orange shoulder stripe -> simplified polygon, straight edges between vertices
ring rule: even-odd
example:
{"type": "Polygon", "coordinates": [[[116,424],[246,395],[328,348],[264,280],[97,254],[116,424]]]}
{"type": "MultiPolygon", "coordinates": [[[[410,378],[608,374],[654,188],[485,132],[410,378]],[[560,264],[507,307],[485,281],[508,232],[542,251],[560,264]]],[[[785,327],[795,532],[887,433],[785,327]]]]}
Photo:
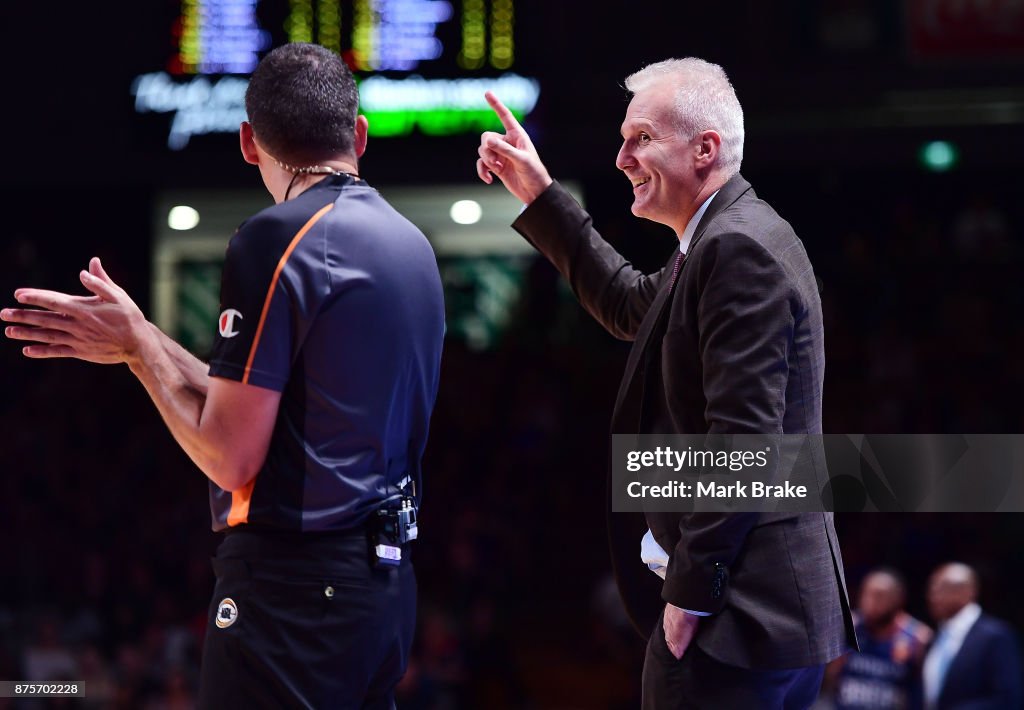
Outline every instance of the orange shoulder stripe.
{"type": "MultiPolygon", "coordinates": [[[[333,208],[333,203],[325,206],[312,216],[295,235],[279,260],[267,292],[255,335],[243,374],[242,382],[247,384],[252,366],[272,299],[281,273],[289,257],[303,237],[316,222],[325,214],[333,208]]],[[[227,521],[228,527],[248,522],[250,502],[255,482],[255,478],[243,488],[232,492],[232,502],[227,521]]]]}
{"type": "Polygon", "coordinates": [[[312,216],[296,234],[279,260],[266,295],[257,328],[244,371],[242,383],[247,384],[252,365],[256,354],[269,308],[281,273],[288,259],[295,248],[312,226],[325,214],[333,208],[333,203],[325,206],[312,216]]]}

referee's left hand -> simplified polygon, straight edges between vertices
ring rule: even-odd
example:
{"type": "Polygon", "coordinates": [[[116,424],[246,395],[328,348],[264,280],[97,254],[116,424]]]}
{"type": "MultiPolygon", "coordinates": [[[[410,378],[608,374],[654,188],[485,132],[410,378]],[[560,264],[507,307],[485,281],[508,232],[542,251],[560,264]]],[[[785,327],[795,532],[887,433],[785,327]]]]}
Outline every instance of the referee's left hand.
{"type": "Polygon", "coordinates": [[[93,296],[75,296],[53,291],[30,288],[17,289],[14,296],[20,304],[39,307],[34,309],[16,308],[2,309],[0,319],[17,325],[4,328],[7,338],[34,343],[23,348],[24,356],[37,359],[70,357],[101,364],[129,362],[138,350],[139,341],[148,327],[145,317],[125,291],[115,284],[103,268],[99,259],[94,257],[90,262],[88,271],[83,270],[80,275],[82,283],[93,296]]]}

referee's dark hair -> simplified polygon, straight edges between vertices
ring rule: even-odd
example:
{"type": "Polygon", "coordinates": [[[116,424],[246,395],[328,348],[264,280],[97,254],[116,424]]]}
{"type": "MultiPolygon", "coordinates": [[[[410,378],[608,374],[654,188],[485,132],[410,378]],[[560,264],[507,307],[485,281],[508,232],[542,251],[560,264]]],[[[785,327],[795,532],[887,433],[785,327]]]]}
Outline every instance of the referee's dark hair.
{"type": "Polygon", "coordinates": [[[252,75],[245,96],[246,111],[256,139],[262,147],[276,158],[286,163],[298,166],[310,165],[333,157],[353,153],[354,130],[358,106],[358,93],[352,73],[339,55],[319,45],[304,43],[291,43],[276,48],[263,58],[252,75]]]}

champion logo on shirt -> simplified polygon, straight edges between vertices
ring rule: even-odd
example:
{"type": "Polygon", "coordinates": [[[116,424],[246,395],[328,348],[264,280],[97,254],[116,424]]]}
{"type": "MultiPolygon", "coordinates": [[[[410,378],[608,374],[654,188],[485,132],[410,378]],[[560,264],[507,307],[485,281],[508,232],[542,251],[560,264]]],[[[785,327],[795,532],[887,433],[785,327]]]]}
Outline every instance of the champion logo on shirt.
{"type": "Polygon", "coordinates": [[[243,316],[238,310],[232,309],[226,309],[220,314],[219,321],[219,332],[222,337],[227,338],[231,338],[237,336],[240,332],[234,328],[235,319],[242,320],[243,316]]]}

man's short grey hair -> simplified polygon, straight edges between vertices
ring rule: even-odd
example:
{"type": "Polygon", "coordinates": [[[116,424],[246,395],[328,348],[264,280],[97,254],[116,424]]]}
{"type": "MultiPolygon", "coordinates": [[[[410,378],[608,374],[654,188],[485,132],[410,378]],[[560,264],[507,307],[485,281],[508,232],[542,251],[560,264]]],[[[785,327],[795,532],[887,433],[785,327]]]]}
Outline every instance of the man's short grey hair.
{"type": "Polygon", "coordinates": [[[665,77],[671,77],[677,84],[675,105],[680,134],[689,141],[703,130],[715,130],[722,138],[718,162],[720,168],[728,178],[737,173],[742,163],[744,136],[743,112],[734,89],[725,72],[720,66],[698,58],[670,59],[649,65],[625,79],[625,88],[634,94],[665,77]]]}

